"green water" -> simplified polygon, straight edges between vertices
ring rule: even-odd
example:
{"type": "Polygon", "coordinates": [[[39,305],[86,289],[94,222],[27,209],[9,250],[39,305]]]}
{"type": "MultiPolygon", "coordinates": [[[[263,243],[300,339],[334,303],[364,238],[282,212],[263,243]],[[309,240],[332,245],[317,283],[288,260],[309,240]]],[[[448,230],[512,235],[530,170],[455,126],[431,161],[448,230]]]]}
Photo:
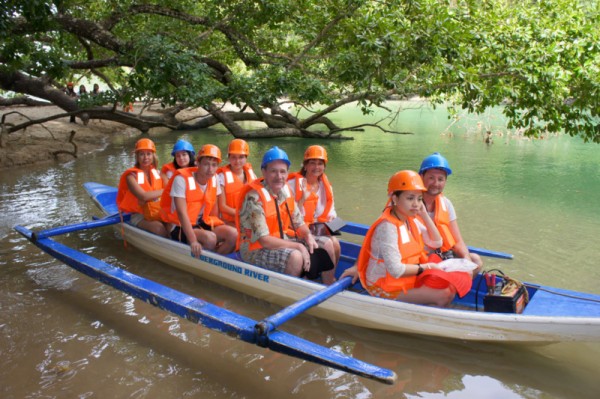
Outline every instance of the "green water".
{"type": "MultiPolygon", "coordinates": [[[[143,398],[168,397],[250,398],[279,397],[342,398],[442,398],[596,398],[600,392],[597,374],[599,344],[560,344],[536,349],[456,342],[386,334],[357,329],[305,316],[288,323],[286,330],[377,364],[393,368],[401,379],[395,387],[389,387],[268,352],[180,320],[82,276],[42,253],[10,229],[16,224],[38,229],[85,220],[98,213],[81,186],[91,180],[115,186],[122,171],[133,163],[132,148],[136,138],[118,138],[103,151],[64,165],[37,166],[3,172],[0,176],[0,270],[0,396],[8,398],[33,397],[120,397],[143,398]]],[[[454,202],[464,240],[470,245],[515,254],[514,261],[486,260],[486,268],[498,267],[516,278],[600,294],[597,256],[600,252],[600,182],[598,146],[563,136],[528,141],[515,134],[498,136],[500,120],[494,114],[465,118],[451,124],[444,111],[421,108],[407,110],[387,129],[415,133],[410,135],[382,133],[375,128],[349,133],[355,140],[329,141],[288,139],[250,140],[251,160],[257,170],[263,152],[275,144],[287,150],[295,170],[299,168],[304,150],[309,144],[324,144],[329,154],[328,175],[333,184],[338,214],[343,218],[368,224],[377,218],[386,200],[387,178],[399,169],[417,169],[423,157],[437,150],[447,157],[453,170],[445,192],[454,202]],[[484,144],[484,131],[489,128],[495,133],[493,145],[484,144]]],[[[153,279],[259,320],[279,308],[167,267],[122,244],[109,229],[69,235],[63,241],[83,251],[153,279]]],[[[191,141],[196,148],[205,143],[218,144],[224,152],[231,137],[218,129],[212,131],[152,134],[161,162],[169,162],[172,145],[181,136],[191,141]]],[[[376,121],[383,117],[382,112],[365,118],[357,108],[347,107],[333,116],[336,122],[345,126],[376,121]]]]}

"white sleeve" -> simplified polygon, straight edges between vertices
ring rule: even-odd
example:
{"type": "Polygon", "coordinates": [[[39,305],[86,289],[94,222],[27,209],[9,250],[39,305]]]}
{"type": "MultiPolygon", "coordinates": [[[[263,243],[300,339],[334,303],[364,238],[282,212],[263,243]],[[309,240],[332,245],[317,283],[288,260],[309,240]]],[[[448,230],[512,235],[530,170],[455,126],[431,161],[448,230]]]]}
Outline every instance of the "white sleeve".
{"type": "Polygon", "coordinates": [[[447,210],[448,208],[449,217],[449,221],[455,221],[457,218],[455,210],[453,205],[451,201],[446,197],[444,197],[444,201],[446,202],[447,210]]]}
{"type": "Polygon", "coordinates": [[[186,198],[186,184],[185,179],[182,175],[178,175],[174,178],[170,193],[171,199],[171,212],[175,212],[176,210],[174,198],[176,197],[181,198],[186,198]]]}
{"type": "Polygon", "coordinates": [[[396,226],[388,222],[381,222],[376,228],[372,239],[372,243],[377,249],[378,254],[373,254],[384,261],[384,265],[388,273],[394,277],[397,278],[403,275],[406,270],[406,266],[402,262],[402,257],[398,247],[398,230],[396,226]]]}
{"type": "MultiPolygon", "coordinates": [[[[224,187],[225,183],[225,180],[224,173],[220,172],[222,173],[217,174],[217,187],[219,188],[224,187]]],[[[219,192],[218,194],[220,194],[219,192]]]]}
{"type": "Polygon", "coordinates": [[[170,196],[173,197],[185,198],[186,196],[186,184],[185,179],[183,176],[179,175],[177,176],[176,176],[173,182],[170,193],[170,196]]]}

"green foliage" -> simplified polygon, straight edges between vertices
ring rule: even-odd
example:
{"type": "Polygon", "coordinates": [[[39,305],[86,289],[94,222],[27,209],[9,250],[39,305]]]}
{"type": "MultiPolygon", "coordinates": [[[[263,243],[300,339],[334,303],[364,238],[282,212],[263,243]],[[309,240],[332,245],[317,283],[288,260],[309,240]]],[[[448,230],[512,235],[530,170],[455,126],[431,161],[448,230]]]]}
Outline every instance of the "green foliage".
{"type": "Polygon", "coordinates": [[[54,1],[32,0],[27,2],[7,0],[0,7],[0,70],[10,69],[61,80],[74,75],[100,73],[120,89],[111,95],[121,102],[137,98],[159,99],[165,106],[181,103],[192,106],[206,106],[219,100],[268,107],[283,96],[312,107],[341,104],[348,95],[357,97],[365,114],[392,95],[425,97],[435,104],[445,104],[452,109],[463,108],[475,113],[501,105],[511,127],[522,129],[528,134],[560,131],[599,143],[600,60],[599,5],[599,1],[545,0],[521,2],[509,0],[256,0],[209,1],[175,0],[171,2],[124,0],[54,1]],[[90,59],[115,61],[96,68],[70,66],[90,59]],[[55,18],[60,14],[81,22],[55,18]]]}

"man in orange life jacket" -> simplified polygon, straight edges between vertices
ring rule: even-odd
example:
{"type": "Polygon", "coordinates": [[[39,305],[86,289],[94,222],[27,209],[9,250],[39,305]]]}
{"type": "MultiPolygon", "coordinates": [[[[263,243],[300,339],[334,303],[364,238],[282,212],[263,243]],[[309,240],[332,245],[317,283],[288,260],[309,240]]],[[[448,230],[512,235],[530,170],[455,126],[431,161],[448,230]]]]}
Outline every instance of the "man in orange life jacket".
{"type": "Polygon", "coordinates": [[[215,174],[218,166],[221,161],[221,153],[218,147],[210,143],[202,146],[197,155],[197,167],[193,167],[177,169],[166,188],[161,199],[161,205],[167,215],[167,220],[175,225],[171,233],[171,238],[189,244],[193,256],[198,257],[203,249],[214,250],[223,255],[234,251],[237,238],[237,231],[233,227],[225,225],[218,217],[218,207],[217,203],[218,187],[215,174]]]}
{"type": "Polygon", "coordinates": [[[241,192],[242,204],[236,219],[240,234],[240,250],[241,256],[244,261],[258,265],[267,269],[295,276],[301,276],[303,271],[308,272],[310,268],[310,254],[319,247],[303,218],[290,192],[287,180],[290,162],[286,153],[278,147],[273,147],[264,154],[261,167],[263,177],[247,184],[241,192]],[[284,232],[293,226],[301,241],[291,241],[284,232]]]}
{"type": "MultiPolygon", "coordinates": [[[[467,259],[477,264],[478,269],[473,272],[474,276],[482,267],[483,263],[481,257],[476,254],[470,253],[463,239],[458,226],[456,214],[452,202],[442,194],[448,177],[452,172],[446,159],[440,154],[436,152],[426,157],[422,162],[419,173],[422,177],[426,190],[423,194],[423,200],[429,214],[433,220],[441,235],[444,243],[438,253],[442,259],[446,259],[455,257],[467,259]]],[[[430,248],[426,248],[430,253],[435,251],[430,248]]]]}

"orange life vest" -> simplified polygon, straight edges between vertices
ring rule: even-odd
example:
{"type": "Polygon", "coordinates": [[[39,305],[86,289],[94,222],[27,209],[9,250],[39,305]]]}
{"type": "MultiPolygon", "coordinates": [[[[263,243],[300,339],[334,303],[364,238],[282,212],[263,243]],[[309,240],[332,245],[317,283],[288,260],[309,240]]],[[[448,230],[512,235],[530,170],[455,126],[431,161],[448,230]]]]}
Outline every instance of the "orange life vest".
{"type": "Polygon", "coordinates": [[[384,259],[378,259],[374,258],[371,252],[371,247],[373,235],[377,226],[384,221],[392,223],[398,230],[398,247],[402,257],[402,263],[409,264],[424,263],[427,259],[424,249],[424,245],[422,237],[418,228],[413,218],[408,218],[409,229],[406,224],[391,214],[391,208],[387,207],[379,218],[369,229],[365,237],[357,262],[358,272],[362,285],[375,295],[393,298],[397,297],[401,292],[405,292],[410,289],[414,288],[416,280],[416,276],[411,276],[395,278],[386,271],[386,276],[381,278],[373,283],[367,283],[366,274],[370,258],[376,259],[378,263],[383,263],[384,259]]]}
{"type": "Polygon", "coordinates": [[[176,170],[175,163],[173,162],[169,162],[171,163],[164,164],[162,168],[161,169],[161,173],[167,175],[168,178],[170,179],[175,173],[177,169],[176,170]],[[169,176],[169,171],[170,173],[171,176],[169,176]]]}
{"type": "Polygon", "coordinates": [[[176,210],[171,210],[172,205],[171,188],[176,176],[182,176],[186,183],[186,201],[188,218],[194,227],[197,223],[199,214],[204,205],[202,221],[212,227],[218,226],[225,223],[217,217],[209,215],[216,202],[217,194],[217,190],[216,175],[208,180],[206,191],[202,191],[193,173],[197,171],[197,167],[192,167],[178,169],[170,180],[162,195],[160,203],[166,217],[166,221],[180,226],[180,221],[176,210]]]}
{"type": "MultiPolygon", "coordinates": [[[[317,193],[311,191],[309,197],[304,202],[303,206],[305,215],[304,218],[305,223],[310,224],[317,222],[329,222],[329,214],[333,206],[333,192],[331,184],[330,184],[326,175],[322,173],[321,180],[325,188],[326,198],[326,203],[323,211],[320,215],[315,216],[317,206],[319,199],[317,193]]],[[[295,178],[295,199],[298,203],[303,196],[303,192],[300,183],[301,179],[304,178],[300,172],[289,175],[288,180],[295,178]]]]}
{"type": "MultiPolygon", "coordinates": [[[[433,220],[441,236],[443,243],[440,249],[443,253],[455,247],[456,241],[450,229],[450,217],[446,202],[442,194],[438,194],[434,200],[434,215],[433,220]]],[[[423,220],[419,217],[421,221],[423,220]]]]}
{"type": "MultiPolygon", "coordinates": [[[[231,171],[230,165],[227,165],[218,169],[216,174],[223,173],[224,177],[224,192],[227,205],[237,210],[241,204],[242,199],[239,195],[245,183],[241,181],[236,174],[231,171]]],[[[251,182],[257,178],[252,168],[251,164],[247,163],[243,167],[243,171],[247,183],[251,182]]],[[[234,222],[236,217],[222,212],[221,213],[221,218],[226,221],[234,222]]]]}
{"type": "MultiPolygon", "coordinates": [[[[137,167],[133,167],[128,169],[121,175],[119,183],[116,201],[119,210],[123,212],[144,213],[139,200],[134,194],[130,192],[127,183],[127,176],[133,173],[136,173],[136,181],[145,192],[163,189],[163,183],[159,173],[155,168],[152,168],[150,172],[151,176],[151,181],[147,181],[145,172],[137,167]]],[[[146,204],[152,204],[155,202],[149,202],[146,204]]]]}
{"type": "MultiPolygon", "coordinates": [[[[263,208],[270,236],[281,238],[275,200],[262,183],[265,178],[259,178],[245,185],[240,193],[240,206],[244,199],[249,192],[254,190],[258,193],[261,204],[263,208]]],[[[293,214],[295,207],[295,202],[291,194],[289,186],[286,184],[283,189],[286,190],[288,195],[285,201],[279,205],[279,211],[281,218],[284,235],[291,225],[290,215],[293,214]]],[[[236,212],[236,225],[240,233],[238,237],[239,242],[249,242],[249,250],[257,250],[263,248],[259,241],[251,242],[252,232],[241,228],[239,213],[241,209],[241,205],[236,212]]]]}

